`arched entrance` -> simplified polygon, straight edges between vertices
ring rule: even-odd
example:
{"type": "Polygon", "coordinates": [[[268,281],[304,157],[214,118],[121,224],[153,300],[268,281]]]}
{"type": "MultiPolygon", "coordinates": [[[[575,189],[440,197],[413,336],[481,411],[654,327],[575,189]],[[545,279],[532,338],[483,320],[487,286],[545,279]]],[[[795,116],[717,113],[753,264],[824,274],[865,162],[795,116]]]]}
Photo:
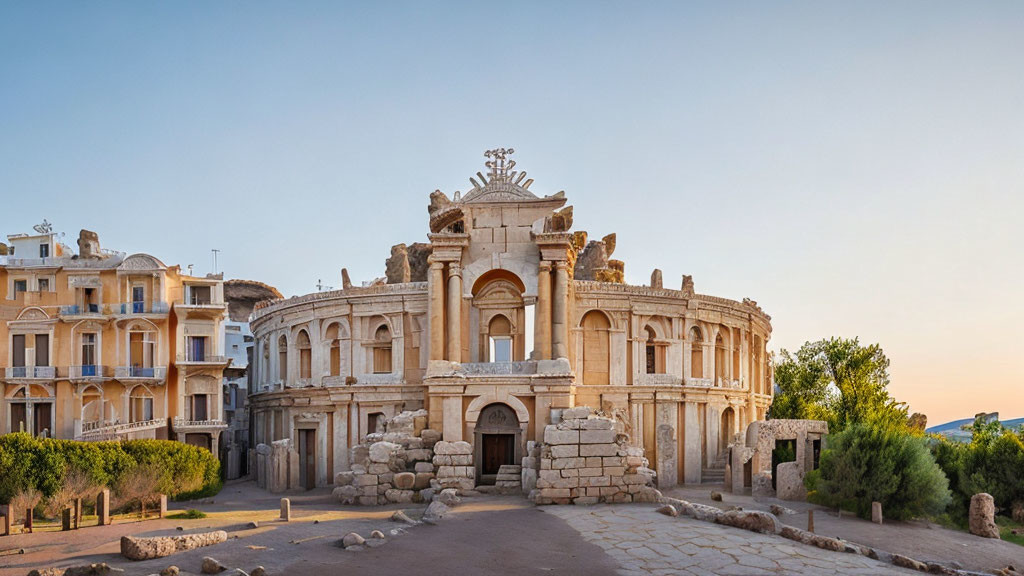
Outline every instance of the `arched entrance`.
{"type": "Polygon", "coordinates": [[[727,407],[722,413],[720,423],[720,440],[719,453],[723,453],[728,447],[734,433],[736,417],[733,407],[727,407]]]}
{"type": "Polygon", "coordinates": [[[522,456],[521,451],[522,432],[519,421],[514,410],[506,404],[496,403],[487,406],[481,411],[474,431],[477,484],[493,485],[501,465],[514,465],[521,461],[522,456]]]}

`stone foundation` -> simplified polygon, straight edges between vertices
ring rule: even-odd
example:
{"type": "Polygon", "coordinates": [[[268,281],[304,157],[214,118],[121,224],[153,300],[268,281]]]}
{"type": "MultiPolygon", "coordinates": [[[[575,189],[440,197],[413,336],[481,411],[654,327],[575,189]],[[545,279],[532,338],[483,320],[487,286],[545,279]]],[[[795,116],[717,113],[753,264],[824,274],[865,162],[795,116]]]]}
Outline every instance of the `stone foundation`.
{"type": "Polygon", "coordinates": [[[545,426],[543,445],[532,446],[531,454],[523,460],[523,486],[527,485],[527,470],[537,464],[536,488],[529,497],[538,504],[594,504],[600,502],[655,502],[662,496],[655,488],[655,472],[650,470],[642,448],[627,446],[627,436],[616,433],[615,419],[594,415],[589,407],[579,407],[564,410],[560,424],[545,426]]]}

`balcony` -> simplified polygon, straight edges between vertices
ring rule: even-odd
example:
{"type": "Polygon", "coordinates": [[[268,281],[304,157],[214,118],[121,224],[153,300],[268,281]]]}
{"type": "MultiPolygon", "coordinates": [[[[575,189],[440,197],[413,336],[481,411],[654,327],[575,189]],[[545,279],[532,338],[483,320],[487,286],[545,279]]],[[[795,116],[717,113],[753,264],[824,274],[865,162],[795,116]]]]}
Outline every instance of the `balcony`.
{"type": "Polygon", "coordinates": [[[109,371],[107,366],[99,365],[82,365],[78,366],[69,366],[69,378],[73,380],[100,380],[109,378],[109,371]]]}
{"type": "Polygon", "coordinates": [[[190,420],[183,418],[177,417],[173,419],[173,427],[176,432],[191,431],[195,431],[204,432],[209,431],[222,430],[227,428],[227,423],[221,419],[211,420],[190,420]]]}
{"type": "Polygon", "coordinates": [[[147,367],[139,366],[116,366],[114,373],[114,377],[118,379],[136,379],[163,380],[166,376],[167,368],[163,366],[147,367]]]}
{"type": "Polygon", "coordinates": [[[213,355],[188,353],[190,354],[178,354],[176,363],[180,365],[214,366],[221,365],[227,365],[230,361],[229,357],[213,355]]]}
{"type": "Polygon", "coordinates": [[[156,429],[166,425],[166,419],[153,419],[149,420],[127,423],[119,423],[107,421],[84,422],[82,426],[82,434],[75,439],[86,441],[97,441],[118,439],[122,435],[156,429]]]}
{"type": "Polygon", "coordinates": [[[24,366],[20,367],[10,367],[6,368],[5,373],[6,378],[11,379],[28,379],[51,380],[56,377],[56,371],[55,367],[49,366],[24,366]]]}
{"type": "Polygon", "coordinates": [[[129,302],[117,305],[116,310],[119,315],[128,316],[153,315],[167,315],[170,309],[168,304],[163,302],[129,302]]]}
{"type": "Polygon", "coordinates": [[[84,305],[65,305],[60,307],[59,311],[59,315],[63,318],[70,320],[74,320],[88,318],[96,318],[101,317],[112,312],[110,305],[94,304],[88,304],[84,305]]]}

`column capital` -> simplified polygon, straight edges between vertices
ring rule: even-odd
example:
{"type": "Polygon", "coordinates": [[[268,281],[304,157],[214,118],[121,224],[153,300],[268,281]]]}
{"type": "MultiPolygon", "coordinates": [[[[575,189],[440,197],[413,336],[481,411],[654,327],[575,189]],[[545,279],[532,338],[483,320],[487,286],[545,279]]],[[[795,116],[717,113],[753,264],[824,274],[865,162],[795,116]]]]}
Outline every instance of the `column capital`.
{"type": "Polygon", "coordinates": [[[541,260],[538,266],[540,271],[547,272],[551,270],[552,266],[552,262],[545,260],[541,260]]]}
{"type": "Polygon", "coordinates": [[[439,260],[435,260],[432,256],[428,258],[428,262],[431,270],[439,270],[437,271],[443,270],[444,266],[444,262],[439,260]]]}
{"type": "Polygon", "coordinates": [[[461,276],[462,270],[461,264],[457,262],[451,262],[448,264],[449,270],[449,275],[454,276],[461,276]]]}
{"type": "Polygon", "coordinates": [[[568,262],[566,261],[555,261],[554,264],[557,270],[560,271],[564,271],[568,269],[568,262]]]}

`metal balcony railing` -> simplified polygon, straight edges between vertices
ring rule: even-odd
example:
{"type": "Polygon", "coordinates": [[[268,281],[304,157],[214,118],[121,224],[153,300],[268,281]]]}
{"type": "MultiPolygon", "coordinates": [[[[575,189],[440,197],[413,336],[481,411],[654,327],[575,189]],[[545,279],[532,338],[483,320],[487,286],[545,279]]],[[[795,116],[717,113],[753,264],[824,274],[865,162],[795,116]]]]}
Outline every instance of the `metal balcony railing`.
{"type": "Polygon", "coordinates": [[[119,423],[107,421],[87,422],[83,423],[82,433],[79,439],[84,440],[97,440],[112,439],[122,434],[156,428],[165,425],[166,419],[151,419],[147,420],[127,423],[119,423]]]}
{"type": "Polygon", "coordinates": [[[121,315],[144,314],[165,314],[169,312],[169,305],[163,302],[130,302],[128,303],[121,303],[118,308],[121,315]]]}
{"type": "Polygon", "coordinates": [[[138,378],[161,379],[166,377],[166,366],[147,367],[139,366],[117,366],[115,369],[115,378],[138,378]]]}
{"type": "Polygon", "coordinates": [[[88,304],[84,305],[66,305],[60,307],[60,315],[64,316],[87,315],[97,315],[102,313],[102,307],[98,304],[88,304]]]}
{"type": "Polygon", "coordinates": [[[177,357],[177,363],[200,363],[217,364],[226,363],[228,359],[226,356],[206,354],[198,354],[189,352],[188,354],[179,354],[177,357]]]}
{"type": "Polygon", "coordinates": [[[13,378],[40,379],[53,379],[57,376],[55,367],[49,366],[36,366],[32,367],[26,366],[21,367],[12,367],[6,368],[6,378],[13,378]]]}
{"type": "Polygon", "coordinates": [[[91,365],[69,366],[69,378],[102,378],[107,376],[107,366],[97,365],[91,365]]]}
{"type": "Polygon", "coordinates": [[[173,425],[175,429],[188,428],[227,428],[227,423],[219,419],[195,420],[191,420],[179,417],[175,417],[173,421],[173,425]]]}

